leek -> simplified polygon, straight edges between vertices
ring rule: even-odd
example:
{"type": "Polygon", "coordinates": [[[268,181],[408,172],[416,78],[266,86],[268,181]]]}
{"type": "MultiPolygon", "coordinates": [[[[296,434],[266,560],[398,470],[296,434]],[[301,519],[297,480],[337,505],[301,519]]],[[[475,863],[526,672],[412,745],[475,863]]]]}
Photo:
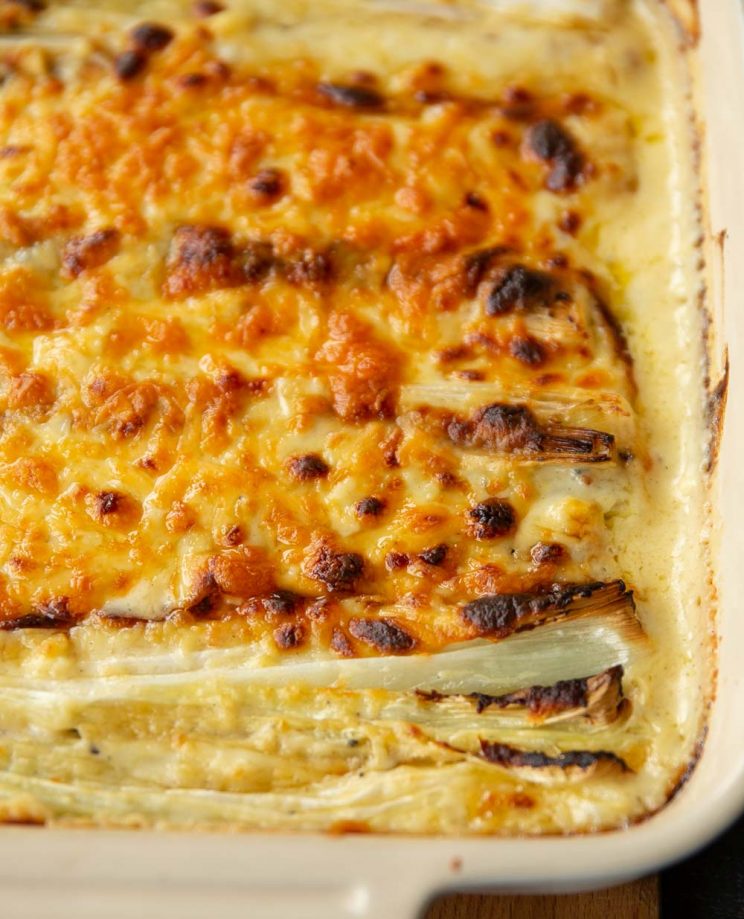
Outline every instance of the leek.
{"type": "MultiPolygon", "coordinates": [[[[146,655],[109,661],[102,665],[118,674],[110,676],[87,676],[49,681],[0,676],[0,689],[15,687],[81,698],[157,698],[166,687],[187,688],[213,676],[228,685],[282,686],[293,685],[346,689],[431,690],[451,694],[482,693],[492,695],[514,692],[528,686],[549,684],[607,670],[618,665],[626,666],[644,649],[646,640],[637,619],[628,607],[614,603],[595,611],[590,608],[520,633],[496,643],[481,639],[455,644],[436,654],[419,653],[406,656],[382,656],[351,659],[335,657],[331,652],[311,652],[259,666],[247,648],[211,649],[187,654],[172,651],[153,659],[146,655]]],[[[97,665],[93,661],[88,668],[95,672],[97,665]]]]}

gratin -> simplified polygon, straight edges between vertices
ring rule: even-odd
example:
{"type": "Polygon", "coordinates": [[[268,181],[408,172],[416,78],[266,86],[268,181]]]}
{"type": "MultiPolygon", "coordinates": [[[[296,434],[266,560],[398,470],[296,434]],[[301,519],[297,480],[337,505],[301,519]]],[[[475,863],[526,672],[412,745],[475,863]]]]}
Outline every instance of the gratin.
{"type": "Polygon", "coordinates": [[[605,2],[601,19],[584,16],[581,4],[390,3],[374,0],[99,3],[10,2],[1,3],[0,184],[0,819],[104,824],[514,834],[594,831],[642,819],[669,799],[694,754],[703,712],[702,678],[685,622],[705,597],[705,558],[689,554],[704,526],[704,388],[692,137],[668,49],[654,32],[653,3],[605,2]]]}

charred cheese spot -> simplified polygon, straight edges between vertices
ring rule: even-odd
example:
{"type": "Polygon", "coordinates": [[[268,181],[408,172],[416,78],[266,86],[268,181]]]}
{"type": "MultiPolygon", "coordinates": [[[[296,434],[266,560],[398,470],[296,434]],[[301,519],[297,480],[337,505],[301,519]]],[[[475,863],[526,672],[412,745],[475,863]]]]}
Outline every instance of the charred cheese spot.
{"type": "Polygon", "coordinates": [[[302,625],[298,624],[285,624],[275,629],[273,633],[274,639],[278,647],[283,650],[293,649],[298,647],[303,643],[305,636],[305,631],[302,625]]]}
{"type": "Polygon", "coordinates": [[[303,602],[303,598],[289,590],[277,590],[267,597],[263,598],[262,603],[264,610],[269,618],[277,616],[288,616],[294,614],[303,602]]]}
{"type": "Polygon", "coordinates": [[[338,655],[342,657],[354,657],[354,651],[346,634],[340,627],[334,627],[330,642],[331,649],[338,655]]]}
{"type": "Polygon", "coordinates": [[[562,214],[559,221],[559,227],[562,231],[571,235],[576,235],[580,228],[582,223],[581,215],[575,211],[568,210],[562,214]]]}
{"type": "Polygon", "coordinates": [[[357,86],[328,83],[318,83],[318,89],[319,93],[334,104],[346,107],[360,109],[373,109],[380,108],[384,103],[383,97],[374,89],[364,86],[357,86]]]}
{"type": "Polygon", "coordinates": [[[364,560],[360,554],[351,552],[339,552],[327,545],[320,545],[310,556],[306,564],[306,570],[309,577],[321,583],[331,592],[353,590],[364,571],[364,560]]]}
{"type": "Polygon", "coordinates": [[[129,528],[137,522],[141,511],[134,500],[129,496],[114,490],[91,492],[85,494],[84,500],[88,513],[95,521],[108,528],[129,528]]]}
{"type": "Polygon", "coordinates": [[[321,457],[316,454],[307,454],[302,456],[292,457],[287,464],[288,469],[293,478],[302,482],[326,478],[330,470],[329,466],[321,457]]]}
{"type": "Polygon", "coordinates": [[[471,208],[482,211],[487,212],[489,208],[486,200],[481,196],[475,192],[467,192],[464,199],[465,205],[471,208]]]}
{"type": "Polygon", "coordinates": [[[480,539],[492,539],[508,535],[513,532],[516,526],[516,514],[511,504],[507,500],[492,498],[473,506],[468,513],[475,538],[480,539]]]}
{"type": "Polygon", "coordinates": [[[545,359],[545,353],[540,344],[533,339],[525,336],[515,336],[510,340],[509,347],[510,352],[514,358],[527,365],[533,367],[541,366],[545,359]]]}
{"type": "Polygon", "coordinates": [[[511,120],[518,121],[523,121],[528,120],[533,117],[536,105],[536,100],[532,93],[526,88],[518,85],[507,86],[503,93],[502,110],[505,117],[511,120]]]}
{"type": "Polygon", "coordinates": [[[197,89],[208,85],[209,81],[208,76],[202,73],[188,73],[180,75],[176,78],[177,85],[181,88],[188,90],[193,89],[197,89]]]}
{"type": "Polygon", "coordinates": [[[557,563],[563,560],[566,556],[566,550],[564,546],[559,543],[538,543],[531,547],[530,554],[531,558],[534,563],[539,565],[551,563],[557,563]]]}
{"type": "Polygon", "coordinates": [[[193,582],[191,591],[185,605],[187,610],[193,615],[197,617],[207,616],[220,606],[220,590],[213,575],[207,571],[201,571],[193,582]]]}
{"type": "Polygon", "coordinates": [[[111,259],[119,247],[120,237],[117,230],[109,228],[97,231],[87,236],[74,237],[65,245],[62,255],[62,263],[66,275],[71,278],[76,278],[84,271],[101,266],[111,259]]]}
{"type": "Polygon", "coordinates": [[[530,127],[526,137],[526,144],[531,154],[550,165],[545,186],[550,190],[556,192],[572,191],[583,178],[584,159],[574,140],[562,125],[553,120],[545,119],[530,127]]]}
{"type": "Polygon", "coordinates": [[[116,492],[103,492],[96,495],[98,514],[102,516],[117,512],[120,508],[122,503],[122,496],[116,492]]]}
{"type": "Polygon", "coordinates": [[[121,81],[126,82],[131,81],[142,73],[145,69],[147,65],[147,56],[142,51],[134,49],[128,49],[117,55],[114,61],[114,68],[116,75],[121,81]]]}
{"type": "Polygon", "coordinates": [[[249,181],[248,186],[255,201],[259,204],[266,204],[274,202],[284,193],[285,181],[283,174],[280,170],[273,168],[268,168],[260,171],[249,181]]]}
{"type": "Polygon", "coordinates": [[[529,310],[545,303],[552,286],[551,278],[545,274],[518,265],[507,268],[492,288],[487,301],[487,315],[500,315],[513,310],[522,311],[529,310]]]}
{"type": "Polygon", "coordinates": [[[469,423],[451,421],[446,430],[452,442],[486,447],[492,450],[538,452],[541,448],[543,439],[541,430],[532,412],[526,406],[497,404],[481,408],[469,423]]]}
{"type": "Polygon", "coordinates": [[[146,53],[152,53],[163,49],[172,41],[174,36],[172,31],[162,24],[151,22],[146,22],[140,24],[133,28],[130,34],[133,43],[136,48],[146,53]]]}
{"type": "Polygon", "coordinates": [[[410,559],[408,555],[404,553],[395,551],[387,553],[385,557],[385,566],[388,571],[393,571],[404,568],[409,564],[410,559]]]}
{"type": "Polygon", "coordinates": [[[410,652],[414,647],[417,641],[407,631],[394,621],[389,619],[352,619],[349,623],[349,630],[353,636],[362,642],[373,647],[382,652],[392,654],[410,652]]]}
{"type": "Polygon", "coordinates": [[[437,567],[443,564],[448,554],[448,546],[445,544],[440,544],[424,550],[418,556],[421,561],[428,565],[437,567]]]}
{"type": "Polygon", "coordinates": [[[240,269],[242,277],[246,282],[255,284],[265,279],[276,265],[276,259],[271,244],[263,241],[252,241],[241,251],[241,262],[240,269]]]}
{"type": "Polygon", "coordinates": [[[101,403],[94,414],[94,425],[105,427],[115,440],[128,439],[138,436],[154,414],[158,404],[159,392],[155,384],[145,382],[140,384],[126,384],[120,388],[116,388],[109,398],[101,403]]]}
{"type": "Polygon", "coordinates": [[[361,500],[355,505],[355,509],[357,516],[361,518],[370,517],[378,517],[383,514],[385,507],[385,501],[374,496],[370,496],[361,500]]]}
{"type": "Polygon", "coordinates": [[[238,284],[242,279],[230,233],[222,227],[185,225],[177,229],[172,239],[166,267],[167,275],[164,290],[169,297],[178,298],[238,284]]]}
{"type": "Polygon", "coordinates": [[[221,3],[215,2],[215,0],[196,0],[193,6],[195,14],[200,17],[205,18],[215,15],[225,10],[227,8],[221,3]]]}

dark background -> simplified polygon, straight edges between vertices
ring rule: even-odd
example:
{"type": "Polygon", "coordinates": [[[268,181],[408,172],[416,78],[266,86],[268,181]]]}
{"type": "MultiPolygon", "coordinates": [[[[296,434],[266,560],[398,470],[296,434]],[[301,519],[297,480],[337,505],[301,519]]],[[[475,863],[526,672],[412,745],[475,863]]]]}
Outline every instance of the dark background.
{"type": "Polygon", "coordinates": [[[744,919],[744,816],[734,827],[699,854],[662,873],[660,887],[661,919],[744,919]]]}

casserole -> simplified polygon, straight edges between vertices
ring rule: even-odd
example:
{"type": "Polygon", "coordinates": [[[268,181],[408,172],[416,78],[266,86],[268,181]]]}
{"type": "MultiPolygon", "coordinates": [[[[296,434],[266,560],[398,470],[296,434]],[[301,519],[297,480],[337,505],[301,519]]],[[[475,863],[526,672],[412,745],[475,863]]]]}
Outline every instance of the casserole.
{"type": "MultiPolygon", "coordinates": [[[[309,916],[315,904],[327,913],[333,904],[353,915],[369,908],[372,914],[390,913],[397,899],[402,908],[411,905],[420,895],[422,883],[429,885],[441,883],[442,875],[460,873],[461,881],[471,883],[497,880],[512,889],[523,889],[529,878],[534,890],[541,885],[561,886],[558,876],[569,864],[581,861],[590,852],[593,869],[584,868],[580,876],[563,877],[564,883],[573,886],[617,879],[641,869],[640,853],[648,853],[653,846],[655,858],[672,856],[677,846],[690,839],[689,835],[673,830],[675,817],[685,801],[695,801],[694,789],[699,788],[707,775],[717,791],[709,808],[707,825],[699,820],[695,828],[696,838],[701,841],[706,829],[720,825],[722,811],[734,809],[741,790],[741,774],[737,756],[737,732],[730,729],[736,724],[735,715],[728,713],[728,733],[721,728],[720,755],[715,763],[706,753],[692,780],[669,807],[653,819],[622,834],[610,834],[594,839],[530,840],[483,843],[464,841],[456,843],[379,840],[294,840],[293,846],[307,846],[305,854],[312,851],[320,861],[302,857],[312,879],[302,897],[309,916]],[[352,846],[359,865],[364,864],[380,882],[380,888],[365,893],[363,884],[339,891],[321,884],[322,864],[333,865],[335,874],[352,846]],[[414,857],[418,847],[424,847],[430,860],[416,884],[403,878],[395,891],[384,886],[385,875],[394,874],[395,861],[406,856],[414,857]],[[498,859],[502,873],[496,879],[490,869],[491,859],[498,859]],[[545,859],[551,866],[536,872],[534,866],[545,859]],[[675,837],[673,841],[660,829],[666,823],[675,837]],[[631,838],[635,839],[632,858],[627,856],[631,838]],[[660,839],[667,838],[667,848],[659,844],[660,839]]],[[[113,834],[103,836],[95,844],[101,854],[108,845],[107,861],[116,853],[116,872],[122,872],[119,883],[126,886],[126,871],[134,864],[127,855],[138,848],[135,841],[113,834]]],[[[274,858],[272,846],[276,846],[276,864],[252,865],[265,877],[279,877],[280,852],[286,852],[284,840],[268,839],[260,843],[262,853],[269,860],[274,858]]],[[[725,641],[721,657],[721,686],[719,700],[713,711],[709,744],[716,738],[716,714],[725,703],[727,689],[734,685],[734,673],[726,669],[725,641]]],[[[732,203],[731,185],[727,185],[726,194],[722,201],[711,195],[712,222],[716,230],[732,203]]],[[[210,846],[210,852],[224,858],[219,870],[225,869],[234,840],[203,839],[201,844],[210,846]]],[[[185,846],[197,845],[198,841],[164,838],[160,843],[176,860],[185,846]]],[[[720,578],[724,627],[721,633],[725,637],[727,575],[727,557],[724,551],[720,578]]],[[[279,893],[273,894],[267,885],[259,896],[259,909],[274,910],[279,893]]],[[[703,10],[711,19],[704,20],[702,52],[711,47],[705,44],[706,30],[725,20],[703,10]]],[[[732,41],[741,37],[740,23],[735,19],[726,33],[732,41]]],[[[728,445],[725,439],[721,460],[725,476],[734,467],[725,465],[728,445]]],[[[185,908],[195,910],[200,897],[195,891],[185,908]]],[[[730,347],[736,368],[736,340],[731,336],[730,347]]],[[[55,834],[51,833],[41,844],[55,846],[55,834]]],[[[66,909],[74,902],[75,892],[64,901],[66,909]]],[[[126,896],[122,896],[115,908],[125,909],[126,896]]],[[[734,18],[736,9],[732,6],[725,12],[734,18]]],[[[736,97],[732,92],[726,97],[732,105],[736,97]]],[[[727,438],[735,430],[735,421],[727,431],[727,438]]],[[[722,148],[730,153],[736,148],[730,144],[722,148]]],[[[344,875],[354,877],[355,872],[341,870],[344,875]]],[[[220,895],[233,896],[227,890],[221,888],[220,895]]],[[[703,785],[702,796],[712,787],[703,785]]],[[[654,863],[643,863],[643,871],[654,863]]],[[[724,280],[731,285],[730,273],[724,280]]],[[[215,896],[211,890],[203,896],[215,896]]]]}

